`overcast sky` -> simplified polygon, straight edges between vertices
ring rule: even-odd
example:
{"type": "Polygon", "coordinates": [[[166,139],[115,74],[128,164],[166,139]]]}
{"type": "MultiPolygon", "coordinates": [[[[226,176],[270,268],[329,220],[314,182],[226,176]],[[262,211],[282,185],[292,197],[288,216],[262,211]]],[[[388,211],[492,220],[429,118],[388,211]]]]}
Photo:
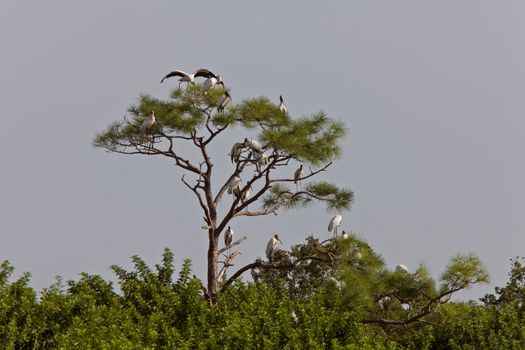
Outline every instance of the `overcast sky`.
{"type": "MultiPolygon", "coordinates": [[[[0,130],[0,260],[9,259],[19,273],[31,271],[33,286],[40,289],[53,283],[55,274],[71,280],[83,271],[114,279],[108,267],[114,263],[129,268],[131,256],[137,254],[153,265],[159,261],[164,247],[171,247],[177,259],[177,269],[184,258],[192,258],[195,273],[204,279],[207,242],[199,208],[180,180],[182,173],[167,159],[111,154],[90,146],[94,135],[112,121],[120,119],[141,92],[164,98],[176,81],[160,85],[160,78],[172,69],[191,71],[205,66],[222,75],[235,101],[264,94],[276,102],[281,93],[292,116],[301,116],[323,110],[349,127],[342,158],[323,175],[330,181],[353,190],[356,198],[351,212],[343,213],[343,227],[369,242],[391,268],[402,262],[412,270],[424,262],[434,276],[440,275],[452,254],[472,251],[480,256],[491,276],[491,285],[472,289],[461,297],[477,298],[506,282],[510,258],[525,253],[525,175],[523,131],[525,127],[525,4],[521,1],[347,1],[343,2],[297,1],[193,1],[98,1],[81,2],[49,1],[3,1],[0,5],[0,95],[3,120],[0,130]]],[[[286,247],[303,242],[308,233],[328,237],[326,228],[331,217],[321,205],[262,219],[237,221],[232,224],[237,236],[248,234],[237,267],[263,255],[266,243],[274,233],[279,233],[286,247]]],[[[222,169],[229,169],[228,149],[232,143],[250,135],[238,129],[218,141],[215,163],[222,169]]]]}

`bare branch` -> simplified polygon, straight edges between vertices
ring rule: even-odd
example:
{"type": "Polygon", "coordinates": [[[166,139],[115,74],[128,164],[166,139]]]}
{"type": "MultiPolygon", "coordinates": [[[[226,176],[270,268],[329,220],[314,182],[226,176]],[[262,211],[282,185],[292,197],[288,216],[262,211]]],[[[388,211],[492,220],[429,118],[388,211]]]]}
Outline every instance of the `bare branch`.
{"type": "Polygon", "coordinates": [[[262,260],[257,260],[254,262],[246,265],[238,270],[226,281],[222,287],[221,291],[225,289],[229,285],[236,279],[241,276],[245,272],[256,268],[263,269],[290,269],[300,262],[307,260],[315,260],[325,262],[329,262],[328,260],[320,258],[317,256],[304,256],[306,257],[297,258],[296,260],[289,264],[264,263],[262,260]]]}
{"type": "Polygon", "coordinates": [[[239,239],[232,243],[228,246],[223,248],[218,251],[218,255],[219,255],[232,248],[233,247],[238,245],[248,237],[244,236],[240,238],[239,239]]]}
{"type": "Polygon", "coordinates": [[[198,199],[198,201],[205,214],[205,216],[208,222],[209,222],[210,218],[210,214],[208,209],[203,200],[201,195],[198,190],[199,186],[198,182],[195,186],[192,186],[184,179],[185,175],[183,175],[181,179],[182,182],[195,194],[198,199]]]}
{"type": "Polygon", "coordinates": [[[331,161],[321,168],[315,171],[312,171],[311,167],[310,169],[311,173],[298,179],[289,178],[283,179],[275,179],[271,180],[271,183],[280,182],[288,182],[301,181],[305,179],[309,178],[316,175],[321,172],[326,171],[327,168],[332,165],[332,161],[331,161]]]}
{"type": "Polygon", "coordinates": [[[237,255],[241,254],[240,250],[237,250],[232,253],[228,255],[223,263],[223,266],[219,272],[218,277],[217,276],[218,281],[222,281],[227,270],[230,266],[233,266],[233,264],[231,264],[231,262],[237,255]]]}

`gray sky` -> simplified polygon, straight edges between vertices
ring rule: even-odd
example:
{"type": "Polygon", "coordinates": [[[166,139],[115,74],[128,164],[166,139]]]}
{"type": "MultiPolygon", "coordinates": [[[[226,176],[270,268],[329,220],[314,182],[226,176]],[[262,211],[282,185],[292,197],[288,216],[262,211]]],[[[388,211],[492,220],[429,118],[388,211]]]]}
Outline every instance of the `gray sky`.
{"type": "MultiPolygon", "coordinates": [[[[524,3],[520,1],[358,1],[336,2],[302,1],[229,2],[117,1],[46,1],[5,1],[0,4],[0,93],[4,118],[0,133],[0,259],[9,259],[18,272],[31,271],[33,286],[39,289],[51,284],[55,275],[76,279],[81,271],[113,278],[109,265],[130,266],[130,256],[138,254],[151,265],[159,261],[163,247],[173,248],[179,268],[182,258],[192,258],[195,272],[204,278],[206,235],[200,228],[202,215],[192,196],[180,183],[181,172],[166,159],[111,154],[91,147],[92,137],[109,123],[122,117],[141,92],[165,98],[174,84],[158,84],[161,77],[173,68],[189,71],[205,66],[221,74],[231,89],[234,101],[263,94],[275,100],[282,94],[292,115],[300,116],[321,110],[345,122],[350,131],[344,142],[344,155],[326,174],[327,180],[354,190],[356,198],[352,211],[344,214],[343,227],[368,241],[391,267],[403,262],[411,269],[424,262],[437,277],[453,254],[472,251],[478,254],[490,272],[492,284],[473,289],[461,297],[476,298],[507,281],[508,259],[524,253],[525,206],[524,165],[525,92],[524,3]]],[[[248,234],[238,266],[264,254],[264,246],[273,233],[279,232],[286,247],[303,241],[310,232],[327,237],[326,227],[331,216],[320,206],[258,220],[240,220],[232,225],[237,235],[248,234]]],[[[247,135],[238,128],[218,142],[216,163],[228,170],[227,147],[247,135]]]]}

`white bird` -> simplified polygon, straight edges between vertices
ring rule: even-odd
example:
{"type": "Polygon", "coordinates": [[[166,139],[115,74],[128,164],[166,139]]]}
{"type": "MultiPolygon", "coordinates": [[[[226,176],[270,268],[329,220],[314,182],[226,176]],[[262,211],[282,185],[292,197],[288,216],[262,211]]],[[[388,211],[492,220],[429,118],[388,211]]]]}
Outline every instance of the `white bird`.
{"type": "Polygon", "coordinates": [[[282,95],[279,96],[280,100],[280,103],[278,107],[280,111],[284,114],[288,113],[287,112],[287,109],[284,103],[284,101],[282,95]]]}
{"type": "Polygon", "coordinates": [[[145,117],[141,125],[140,126],[140,132],[143,133],[152,126],[155,122],[156,121],[154,111],[152,111],[150,115],[145,117]]]}
{"type": "Polygon", "coordinates": [[[217,84],[223,84],[220,75],[211,75],[213,76],[209,76],[207,80],[204,83],[202,89],[202,93],[205,94],[212,88],[217,84]]]}
{"type": "Polygon", "coordinates": [[[350,235],[343,230],[342,237],[342,238],[346,240],[346,239],[350,238],[350,235]]]}
{"type": "Polygon", "coordinates": [[[396,272],[408,273],[409,272],[407,266],[403,264],[398,264],[395,269],[396,272]]]}
{"type": "Polygon", "coordinates": [[[303,164],[301,163],[298,169],[295,171],[294,176],[294,184],[295,182],[297,189],[299,186],[300,180],[304,175],[303,168],[303,164]]]}
{"type": "Polygon", "coordinates": [[[242,197],[241,196],[241,184],[240,184],[233,188],[233,192],[232,190],[234,196],[238,198],[242,197]]]}
{"type": "Polygon", "coordinates": [[[335,235],[337,235],[337,229],[341,224],[342,220],[342,216],[338,214],[331,219],[331,220],[328,227],[328,231],[330,232],[334,231],[335,235]]]}
{"type": "Polygon", "coordinates": [[[267,165],[269,161],[268,156],[263,153],[260,153],[254,150],[253,153],[253,157],[255,161],[255,166],[256,164],[257,171],[260,171],[260,166],[263,165],[261,166],[267,165]]]}
{"type": "Polygon", "coordinates": [[[240,177],[236,175],[229,181],[228,185],[228,189],[227,190],[228,194],[232,194],[236,188],[237,189],[238,189],[242,181],[240,177]]]}
{"type": "Polygon", "coordinates": [[[336,289],[341,290],[342,285],[340,281],[333,277],[328,277],[327,280],[328,281],[336,287],[336,289]]]}
{"type": "Polygon", "coordinates": [[[222,95],[218,98],[216,106],[217,110],[219,113],[223,111],[224,111],[225,107],[231,102],[231,97],[228,92],[229,91],[225,91],[223,95],[222,95]]]}
{"type": "Polygon", "coordinates": [[[247,201],[250,197],[253,190],[251,186],[248,186],[244,192],[243,192],[241,200],[243,202],[247,201]]]}
{"type": "Polygon", "coordinates": [[[245,138],[244,142],[244,146],[248,147],[254,151],[260,154],[264,153],[263,152],[263,149],[260,143],[259,144],[256,140],[245,138]]]}
{"type": "Polygon", "coordinates": [[[234,162],[238,162],[242,149],[244,146],[244,144],[242,143],[235,143],[232,147],[230,154],[232,164],[234,162]]]}
{"type": "Polygon", "coordinates": [[[165,79],[176,76],[179,77],[179,87],[182,82],[192,83],[195,83],[195,78],[200,77],[205,77],[209,79],[210,77],[214,77],[216,75],[207,69],[201,68],[190,74],[189,74],[183,71],[179,70],[172,71],[162,78],[161,82],[162,84],[165,79]]]}
{"type": "Polygon", "coordinates": [[[299,320],[294,310],[292,310],[290,314],[290,315],[292,319],[295,323],[298,323],[299,320]]]}
{"type": "Polygon", "coordinates": [[[270,240],[267,245],[266,248],[265,252],[268,259],[270,259],[273,253],[273,252],[276,248],[278,243],[283,244],[276,233],[270,240]]]}
{"type": "Polygon", "coordinates": [[[259,165],[267,165],[269,161],[269,160],[268,156],[263,153],[264,154],[261,154],[257,161],[259,165]]]}
{"type": "Polygon", "coordinates": [[[228,228],[225,234],[224,241],[226,247],[229,247],[231,244],[233,240],[234,233],[230,226],[228,226],[228,228]]]}

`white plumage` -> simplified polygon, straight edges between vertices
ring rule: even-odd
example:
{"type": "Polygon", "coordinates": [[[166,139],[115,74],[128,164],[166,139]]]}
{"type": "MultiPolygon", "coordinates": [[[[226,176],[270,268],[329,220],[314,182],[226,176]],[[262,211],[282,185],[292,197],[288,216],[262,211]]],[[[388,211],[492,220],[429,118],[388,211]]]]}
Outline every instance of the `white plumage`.
{"type": "Polygon", "coordinates": [[[279,242],[281,245],[282,243],[277,234],[275,234],[270,240],[267,245],[266,248],[265,252],[268,259],[272,256],[273,252],[276,248],[279,242]]]}
{"type": "Polygon", "coordinates": [[[261,154],[257,161],[259,165],[267,165],[269,161],[269,160],[268,156],[263,153],[264,154],[261,154]]]}
{"type": "Polygon", "coordinates": [[[247,201],[250,197],[253,189],[251,188],[253,187],[249,186],[248,187],[243,193],[241,200],[243,202],[247,201]]]}
{"type": "Polygon", "coordinates": [[[239,176],[235,176],[229,181],[228,185],[228,189],[227,190],[228,194],[232,194],[236,188],[238,190],[242,181],[240,177],[239,176]]]}
{"type": "Polygon", "coordinates": [[[338,214],[331,219],[331,220],[329,224],[328,229],[329,232],[334,232],[337,236],[337,229],[341,224],[342,220],[342,216],[338,214]]]}
{"type": "Polygon", "coordinates": [[[408,273],[409,272],[407,266],[403,264],[398,264],[396,267],[395,271],[398,272],[408,273]]]}
{"type": "Polygon", "coordinates": [[[231,97],[228,92],[229,91],[225,91],[224,94],[219,97],[216,104],[217,111],[220,113],[220,112],[224,111],[225,107],[231,102],[231,97]]]}
{"type": "Polygon", "coordinates": [[[224,241],[226,247],[229,247],[231,244],[233,240],[234,233],[231,227],[232,226],[228,226],[228,228],[225,234],[224,241]]]}
{"type": "Polygon", "coordinates": [[[179,77],[179,85],[180,87],[180,83],[185,82],[190,83],[194,83],[196,77],[204,77],[208,78],[215,77],[215,74],[208,70],[209,69],[200,68],[193,73],[189,74],[183,71],[179,70],[172,71],[162,78],[161,82],[162,84],[165,79],[176,76],[179,77]]]}
{"type": "Polygon", "coordinates": [[[259,144],[256,140],[245,138],[244,142],[244,146],[248,147],[254,151],[260,154],[264,153],[263,152],[263,149],[260,143],[259,144]]]}
{"type": "Polygon", "coordinates": [[[152,111],[150,115],[145,117],[140,127],[140,132],[143,133],[152,126],[155,122],[156,121],[154,111],[152,111]]]}
{"type": "Polygon", "coordinates": [[[260,166],[263,166],[268,164],[269,160],[268,156],[263,153],[260,153],[254,150],[252,156],[256,163],[255,164],[258,172],[259,170],[260,172],[260,166]]]}
{"type": "Polygon", "coordinates": [[[204,82],[202,90],[202,93],[205,94],[212,88],[217,84],[223,83],[222,82],[220,75],[212,76],[211,76],[204,82]]]}
{"type": "Polygon", "coordinates": [[[287,109],[284,103],[284,101],[282,95],[279,96],[280,100],[280,103],[278,107],[280,111],[284,114],[288,113],[287,112],[287,109]]]}

